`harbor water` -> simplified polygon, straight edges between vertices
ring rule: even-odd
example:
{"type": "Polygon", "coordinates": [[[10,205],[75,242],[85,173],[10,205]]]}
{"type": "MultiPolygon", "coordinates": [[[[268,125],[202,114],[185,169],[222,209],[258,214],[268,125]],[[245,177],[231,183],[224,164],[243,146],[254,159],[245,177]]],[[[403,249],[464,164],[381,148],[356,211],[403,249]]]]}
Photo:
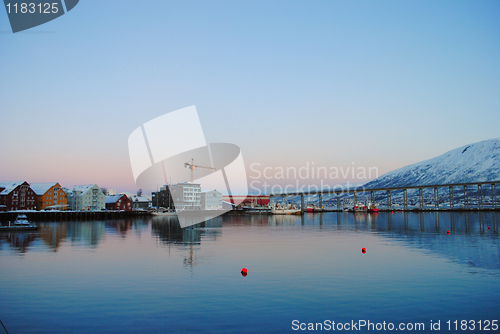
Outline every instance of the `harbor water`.
{"type": "Polygon", "coordinates": [[[477,333],[500,331],[500,243],[499,230],[500,214],[495,212],[382,212],[377,214],[324,212],[294,216],[252,215],[224,215],[190,228],[181,229],[173,218],[139,218],[101,221],[43,222],[37,232],[0,233],[0,319],[9,333],[273,333],[302,332],[306,329],[368,332],[379,331],[383,332],[405,330],[422,333],[439,331],[477,333]],[[242,268],[249,270],[246,276],[241,275],[242,268]]]}

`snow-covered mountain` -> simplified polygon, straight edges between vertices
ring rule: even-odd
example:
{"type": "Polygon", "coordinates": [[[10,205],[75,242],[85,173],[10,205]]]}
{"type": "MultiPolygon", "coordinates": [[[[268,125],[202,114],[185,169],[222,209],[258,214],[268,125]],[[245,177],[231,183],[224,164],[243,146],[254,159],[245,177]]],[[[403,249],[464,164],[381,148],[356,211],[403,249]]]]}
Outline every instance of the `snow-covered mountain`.
{"type": "Polygon", "coordinates": [[[456,183],[477,182],[496,181],[500,180],[500,139],[491,139],[464,146],[450,151],[440,156],[424,161],[400,168],[385,174],[376,179],[369,182],[364,185],[365,188],[379,188],[421,185],[447,184],[456,183]]]}

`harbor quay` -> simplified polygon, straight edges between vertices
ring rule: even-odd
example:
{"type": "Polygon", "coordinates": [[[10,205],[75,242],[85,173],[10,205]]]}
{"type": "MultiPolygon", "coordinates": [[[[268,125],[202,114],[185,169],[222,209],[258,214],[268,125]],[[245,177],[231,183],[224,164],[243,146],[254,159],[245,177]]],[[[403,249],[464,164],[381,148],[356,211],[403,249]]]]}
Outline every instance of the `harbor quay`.
{"type": "Polygon", "coordinates": [[[146,211],[9,211],[7,212],[0,212],[0,222],[14,221],[19,214],[23,214],[27,216],[30,221],[65,221],[80,220],[84,221],[89,220],[106,220],[126,218],[130,218],[148,216],[151,214],[146,211]]]}

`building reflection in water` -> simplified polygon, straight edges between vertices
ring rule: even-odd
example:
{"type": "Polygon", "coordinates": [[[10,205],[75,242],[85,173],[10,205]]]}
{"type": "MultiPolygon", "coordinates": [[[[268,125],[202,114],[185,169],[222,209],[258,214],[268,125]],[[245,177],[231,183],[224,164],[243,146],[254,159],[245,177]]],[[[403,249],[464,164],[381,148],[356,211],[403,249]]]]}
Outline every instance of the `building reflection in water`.
{"type": "MultiPolygon", "coordinates": [[[[36,239],[36,233],[32,232],[0,232],[0,244],[7,243],[13,249],[17,251],[20,255],[27,253],[30,247],[36,239]]],[[[1,250],[4,247],[0,247],[1,250]]]]}
{"type": "Polygon", "coordinates": [[[47,223],[40,226],[39,229],[40,237],[47,246],[52,250],[56,252],[60,245],[62,241],[66,240],[67,232],[67,223],[47,223]]]}
{"type": "Polygon", "coordinates": [[[216,240],[217,236],[221,235],[222,217],[217,217],[204,222],[193,225],[182,229],[176,217],[155,217],[151,219],[152,232],[164,245],[168,246],[169,254],[172,246],[188,253],[184,257],[183,262],[184,266],[190,268],[192,273],[193,267],[201,262],[206,262],[209,255],[198,256],[201,246],[202,239],[216,240]]]}
{"type": "Polygon", "coordinates": [[[148,218],[140,217],[135,218],[128,218],[117,220],[110,220],[105,222],[106,227],[114,229],[115,232],[123,238],[125,238],[130,235],[133,230],[135,234],[140,235],[142,230],[147,229],[149,221],[148,218]]]}
{"type": "Polygon", "coordinates": [[[87,245],[92,248],[96,248],[100,241],[104,236],[106,232],[105,229],[105,223],[102,221],[87,221],[83,222],[67,222],[67,233],[69,238],[73,244],[78,244],[87,245]]]}
{"type": "MultiPolygon", "coordinates": [[[[222,233],[222,227],[268,226],[276,229],[289,227],[302,229],[316,228],[325,233],[331,233],[337,231],[366,231],[416,249],[424,249],[461,263],[468,263],[476,267],[500,270],[499,212],[382,212],[377,214],[361,213],[329,212],[297,216],[283,215],[225,215],[182,229],[176,218],[163,217],[127,219],[112,221],[96,221],[40,223],[40,229],[36,232],[25,233],[17,232],[0,232],[0,250],[4,251],[6,245],[20,254],[26,253],[39,238],[51,251],[56,251],[68,240],[72,245],[94,248],[103,241],[106,233],[116,234],[124,238],[132,233],[139,234],[143,231],[149,231],[150,225],[152,235],[163,245],[168,246],[169,254],[171,249],[179,250],[184,253],[184,263],[186,267],[192,267],[203,261],[209,261],[210,254],[206,251],[199,252],[203,241],[216,241],[222,233]]],[[[246,233],[243,228],[237,233],[246,233]]]]}
{"type": "Polygon", "coordinates": [[[117,233],[119,235],[123,238],[126,238],[127,234],[132,228],[132,219],[130,218],[129,218],[117,221],[107,221],[105,225],[114,229],[117,233]]]}

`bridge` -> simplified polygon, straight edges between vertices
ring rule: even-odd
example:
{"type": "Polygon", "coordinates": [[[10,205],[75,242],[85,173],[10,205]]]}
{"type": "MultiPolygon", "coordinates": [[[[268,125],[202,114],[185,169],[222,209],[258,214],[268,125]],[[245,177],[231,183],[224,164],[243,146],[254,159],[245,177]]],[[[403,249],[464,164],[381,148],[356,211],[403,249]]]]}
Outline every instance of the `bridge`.
{"type": "Polygon", "coordinates": [[[408,195],[408,190],[418,189],[418,207],[410,209],[413,210],[425,210],[424,193],[424,189],[434,189],[433,203],[434,207],[431,209],[438,210],[442,209],[453,210],[456,208],[455,199],[455,190],[458,188],[463,190],[463,205],[458,209],[473,210],[485,210],[498,209],[498,205],[496,193],[497,185],[500,181],[460,183],[429,185],[405,186],[401,187],[381,188],[370,188],[358,187],[346,189],[327,189],[305,192],[296,192],[274,193],[270,194],[270,198],[277,197],[281,197],[284,203],[287,196],[301,196],[301,208],[305,211],[304,200],[304,196],[318,195],[319,200],[318,207],[321,211],[323,208],[323,201],[322,196],[326,194],[336,194],[336,211],[342,211],[340,197],[344,197],[353,195],[354,203],[358,203],[358,195],[364,195],[369,194],[371,203],[375,203],[375,192],[385,192],[386,196],[387,210],[393,210],[392,193],[396,191],[402,191],[403,197],[403,210],[409,210],[408,195]],[[447,188],[448,192],[449,204],[446,208],[440,207],[439,198],[439,189],[447,188]],[[483,192],[483,188],[488,189],[489,187],[492,201],[490,205],[485,204],[483,192]],[[477,206],[473,206],[474,200],[468,196],[471,187],[477,189],[476,198],[477,206]]]}

